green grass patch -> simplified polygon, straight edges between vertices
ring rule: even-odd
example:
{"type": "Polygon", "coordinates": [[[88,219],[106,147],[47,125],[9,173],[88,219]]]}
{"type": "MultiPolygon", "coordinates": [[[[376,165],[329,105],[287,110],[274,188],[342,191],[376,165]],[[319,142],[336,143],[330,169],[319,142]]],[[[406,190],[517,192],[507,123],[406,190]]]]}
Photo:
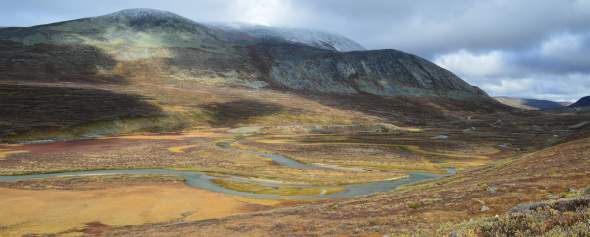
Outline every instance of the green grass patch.
{"type": "Polygon", "coordinates": [[[244,192],[259,194],[263,194],[283,196],[308,196],[326,194],[324,195],[331,194],[342,192],[347,190],[345,188],[337,187],[311,187],[307,188],[297,187],[273,187],[265,186],[257,184],[245,182],[241,182],[219,179],[215,179],[212,181],[216,184],[225,188],[237,191],[244,192]]]}

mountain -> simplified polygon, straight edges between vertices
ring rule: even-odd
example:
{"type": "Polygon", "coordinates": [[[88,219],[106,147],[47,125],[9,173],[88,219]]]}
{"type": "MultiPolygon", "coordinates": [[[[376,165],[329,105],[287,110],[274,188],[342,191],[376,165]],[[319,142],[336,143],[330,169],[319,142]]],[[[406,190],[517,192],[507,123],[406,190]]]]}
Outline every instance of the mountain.
{"type": "Polygon", "coordinates": [[[450,72],[422,58],[396,50],[379,50],[342,53],[317,49],[298,45],[266,44],[256,46],[256,58],[258,59],[261,71],[268,72],[268,81],[273,85],[292,89],[323,93],[340,94],[368,94],[382,96],[408,95],[415,96],[441,96],[451,98],[487,98],[485,92],[468,84],[450,72]]]}
{"type": "MultiPolygon", "coordinates": [[[[338,34],[324,32],[306,29],[292,28],[285,28],[275,27],[256,25],[236,23],[211,23],[207,25],[222,30],[246,35],[261,40],[280,40],[293,43],[298,43],[313,47],[341,52],[358,51],[366,50],[362,45],[350,39],[338,34]]],[[[243,38],[238,38],[238,40],[243,39],[243,38]]]]}
{"type": "Polygon", "coordinates": [[[221,33],[178,15],[164,11],[149,9],[127,9],[103,16],[93,17],[30,27],[13,27],[3,28],[0,34],[0,38],[20,42],[29,45],[42,43],[53,44],[77,44],[98,45],[102,44],[113,45],[127,44],[136,47],[210,47],[219,46],[221,33]]]}
{"type": "Polygon", "coordinates": [[[528,110],[540,110],[557,109],[565,107],[561,102],[556,102],[547,100],[529,99],[525,98],[507,97],[493,97],[499,102],[512,107],[528,110]]]}
{"type": "MultiPolygon", "coordinates": [[[[195,126],[223,126],[230,127],[260,125],[336,124],[388,122],[402,124],[423,124],[468,117],[463,113],[488,112],[506,109],[480,89],[470,85],[452,73],[420,57],[396,50],[372,50],[340,52],[346,40],[333,40],[330,47],[298,41],[277,37],[263,37],[201,24],[170,12],[148,9],[129,9],[105,15],[30,27],[12,27],[0,29],[0,90],[9,91],[13,88],[22,88],[22,93],[0,94],[0,101],[19,101],[21,110],[33,110],[25,114],[54,114],[50,122],[17,116],[21,112],[0,107],[0,114],[10,114],[16,116],[1,126],[20,129],[9,132],[13,135],[26,131],[75,131],[65,137],[88,136],[78,131],[93,131],[100,127],[100,134],[141,131],[172,131],[195,126]],[[122,107],[110,116],[82,116],[86,114],[101,115],[109,100],[92,100],[101,96],[133,99],[131,108],[122,107]],[[87,93],[80,102],[53,98],[46,99],[71,106],[65,107],[33,98],[35,91],[49,96],[67,91],[87,93]],[[70,117],[73,110],[81,116],[70,117]],[[14,86],[25,84],[31,87],[14,86]]],[[[318,34],[312,39],[316,40],[326,35],[318,34]]]]}
{"type": "Polygon", "coordinates": [[[587,96],[580,99],[575,103],[570,105],[570,107],[589,107],[590,105],[590,96],[587,96]]]}
{"type": "MultiPolygon", "coordinates": [[[[169,12],[149,9],[129,9],[102,16],[24,28],[6,28],[0,30],[0,39],[19,42],[26,48],[41,44],[52,45],[85,45],[92,46],[109,55],[117,62],[136,62],[140,60],[158,69],[157,74],[180,77],[187,80],[204,80],[213,76],[219,77],[221,83],[295,90],[318,93],[339,94],[343,95],[366,94],[382,96],[397,96],[401,95],[416,96],[443,96],[451,98],[487,98],[484,92],[469,85],[458,77],[422,58],[396,50],[337,52],[333,50],[324,50],[325,46],[313,47],[280,39],[257,38],[240,41],[235,41],[235,32],[209,27],[169,12]]],[[[302,31],[285,30],[295,35],[302,31]]],[[[267,32],[284,32],[274,28],[267,32]]],[[[40,55],[29,54],[29,59],[40,55]]],[[[54,69],[64,65],[52,65],[54,69]]],[[[18,56],[9,54],[7,58],[18,56]]],[[[4,61],[4,65],[13,63],[4,61]]],[[[68,62],[66,58],[60,62],[68,62]]]]}

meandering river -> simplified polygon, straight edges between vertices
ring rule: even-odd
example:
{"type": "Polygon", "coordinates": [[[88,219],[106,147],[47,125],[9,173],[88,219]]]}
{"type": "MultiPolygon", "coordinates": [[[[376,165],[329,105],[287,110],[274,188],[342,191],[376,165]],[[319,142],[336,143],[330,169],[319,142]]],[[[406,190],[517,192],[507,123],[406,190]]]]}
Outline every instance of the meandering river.
{"type": "MultiPolygon", "coordinates": [[[[99,175],[176,175],[184,178],[187,185],[191,187],[232,195],[256,198],[277,199],[299,199],[322,198],[346,198],[367,195],[380,192],[390,191],[400,186],[434,178],[442,177],[441,175],[426,173],[409,173],[409,177],[399,179],[357,184],[341,185],[347,190],[342,192],[324,195],[302,196],[283,196],[263,194],[257,194],[237,191],[225,188],[212,182],[212,179],[219,177],[213,177],[201,172],[191,171],[183,171],[160,169],[129,169],[125,170],[108,170],[82,171],[55,173],[12,176],[0,176],[0,181],[19,181],[37,179],[64,177],[75,177],[99,175]]],[[[291,187],[301,187],[303,188],[316,187],[312,185],[303,185],[287,184],[291,187]]],[[[227,176],[222,179],[230,179],[239,181],[237,177],[227,176]]],[[[257,183],[264,185],[261,181],[257,183]]]]}
{"type": "MultiPolygon", "coordinates": [[[[376,193],[390,191],[400,186],[414,183],[426,180],[433,179],[455,174],[456,170],[449,167],[447,175],[443,175],[428,173],[410,172],[407,177],[398,179],[364,183],[343,185],[339,186],[347,190],[341,192],[329,194],[322,194],[307,196],[284,196],[264,194],[259,194],[237,191],[225,188],[211,181],[214,179],[222,179],[238,181],[244,181],[243,177],[232,176],[214,177],[203,172],[193,171],[186,171],[162,169],[135,169],[80,171],[12,176],[0,176],[0,181],[19,181],[37,179],[67,177],[74,177],[104,175],[175,175],[183,178],[188,186],[200,189],[227,194],[254,198],[277,199],[306,199],[329,198],[347,198],[368,195],[376,193]]],[[[280,165],[296,169],[324,169],[326,168],[310,164],[305,164],[278,154],[272,154],[253,152],[258,155],[271,159],[280,165]]],[[[290,184],[270,183],[258,180],[249,180],[247,181],[265,186],[282,186],[306,188],[321,188],[326,186],[319,186],[300,184],[290,184]]],[[[219,147],[230,148],[230,143],[218,143],[219,147]]]]}
{"type": "MultiPolygon", "coordinates": [[[[0,176],[0,181],[17,181],[61,177],[74,177],[98,175],[176,175],[183,178],[188,186],[226,194],[255,198],[278,199],[303,199],[326,198],[347,198],[366,195],[393,190],[399,186],[455,174],[455,169],[449,168],[447,175],[414,172],[408,173],[408,177],[399,179],[378,181],[376,182],[342,185],[338,187],[346,188],[346,191],[336,193],[307,196],[283,196],[264,194],[258,194],[245,192],[241,192],[225,188],[212,182],[213,179],[227,179],[244,182],[244,178],[233,176],[213,177],[205,173],[196,171],[185,171],[161,169],[141,169],[107,170],[79,171],[56,173],[9,176],[0,176]]],[[[281,155],[260,153],[259,155],[272,159],[278,163],[287,167],[298,169],[315,169],[320,167],[304,164],[281,155]]],[[[307,188],[321,188],[320,186],[293,184],[284,184],[274,183],[271,185],[263,181],[249,180],[260,185],[273,186],[283,186],[307,188]]]]}

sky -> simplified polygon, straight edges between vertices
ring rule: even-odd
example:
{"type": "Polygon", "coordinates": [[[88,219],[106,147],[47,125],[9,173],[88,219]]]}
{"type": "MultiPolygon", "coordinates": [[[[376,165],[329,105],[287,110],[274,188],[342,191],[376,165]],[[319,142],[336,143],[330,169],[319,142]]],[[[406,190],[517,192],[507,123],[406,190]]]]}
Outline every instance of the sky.
{"type": "Polygon", "coordinates": [[[151,8],[171,11],[199,22],[240,22],[283,27],[307,28],[341,34],[360,43],[369,49],[393,48],[424,57],[453,72],[471,84],[478,86],[494,96],[509,96],[566,101],[573,101],[590,94],[590,0],[490,0],[486,1],[466,0],[427,1],[423,0],[404,1],[398,0],[222,0],[111,0],[91,1],[69,0],[4,0],[0,9],[0,26],[27,26],[101,15],[128,8],[151,8]]]}

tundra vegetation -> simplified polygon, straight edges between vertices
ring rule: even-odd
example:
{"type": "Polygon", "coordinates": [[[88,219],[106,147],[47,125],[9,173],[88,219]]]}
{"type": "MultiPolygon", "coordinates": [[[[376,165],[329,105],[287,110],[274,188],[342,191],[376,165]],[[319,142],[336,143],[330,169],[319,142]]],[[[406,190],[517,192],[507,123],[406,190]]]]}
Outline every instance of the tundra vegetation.
{"type": "Polygon", "coordinates": [[[564,108],[554,111],[529,111],[507,107],[445,70],[417,56],[394,50],[341,52],[333,48],[259,38],[236,31],[203,25],[172,13],[142,9],[33,27],[0,28],[0,235],[99,236],[455,236],[588,236],[588,190],[590,186],[590,112],[583,108],[564,108]],[[410,180],[418,174],[430,176],[371,194],[329,199],[322,196],[344,193],[353,185],[383,185],[410,180]],[[105,171],[158,170],[162,173],[126,174],[100,173],[105,171]],[[205,182],[200,190],[193,182],[205,182]],[[26,174],[33,178],[13,180],[26,174]],[[182,170],[194,176],[179,175],[182,170]]]}

